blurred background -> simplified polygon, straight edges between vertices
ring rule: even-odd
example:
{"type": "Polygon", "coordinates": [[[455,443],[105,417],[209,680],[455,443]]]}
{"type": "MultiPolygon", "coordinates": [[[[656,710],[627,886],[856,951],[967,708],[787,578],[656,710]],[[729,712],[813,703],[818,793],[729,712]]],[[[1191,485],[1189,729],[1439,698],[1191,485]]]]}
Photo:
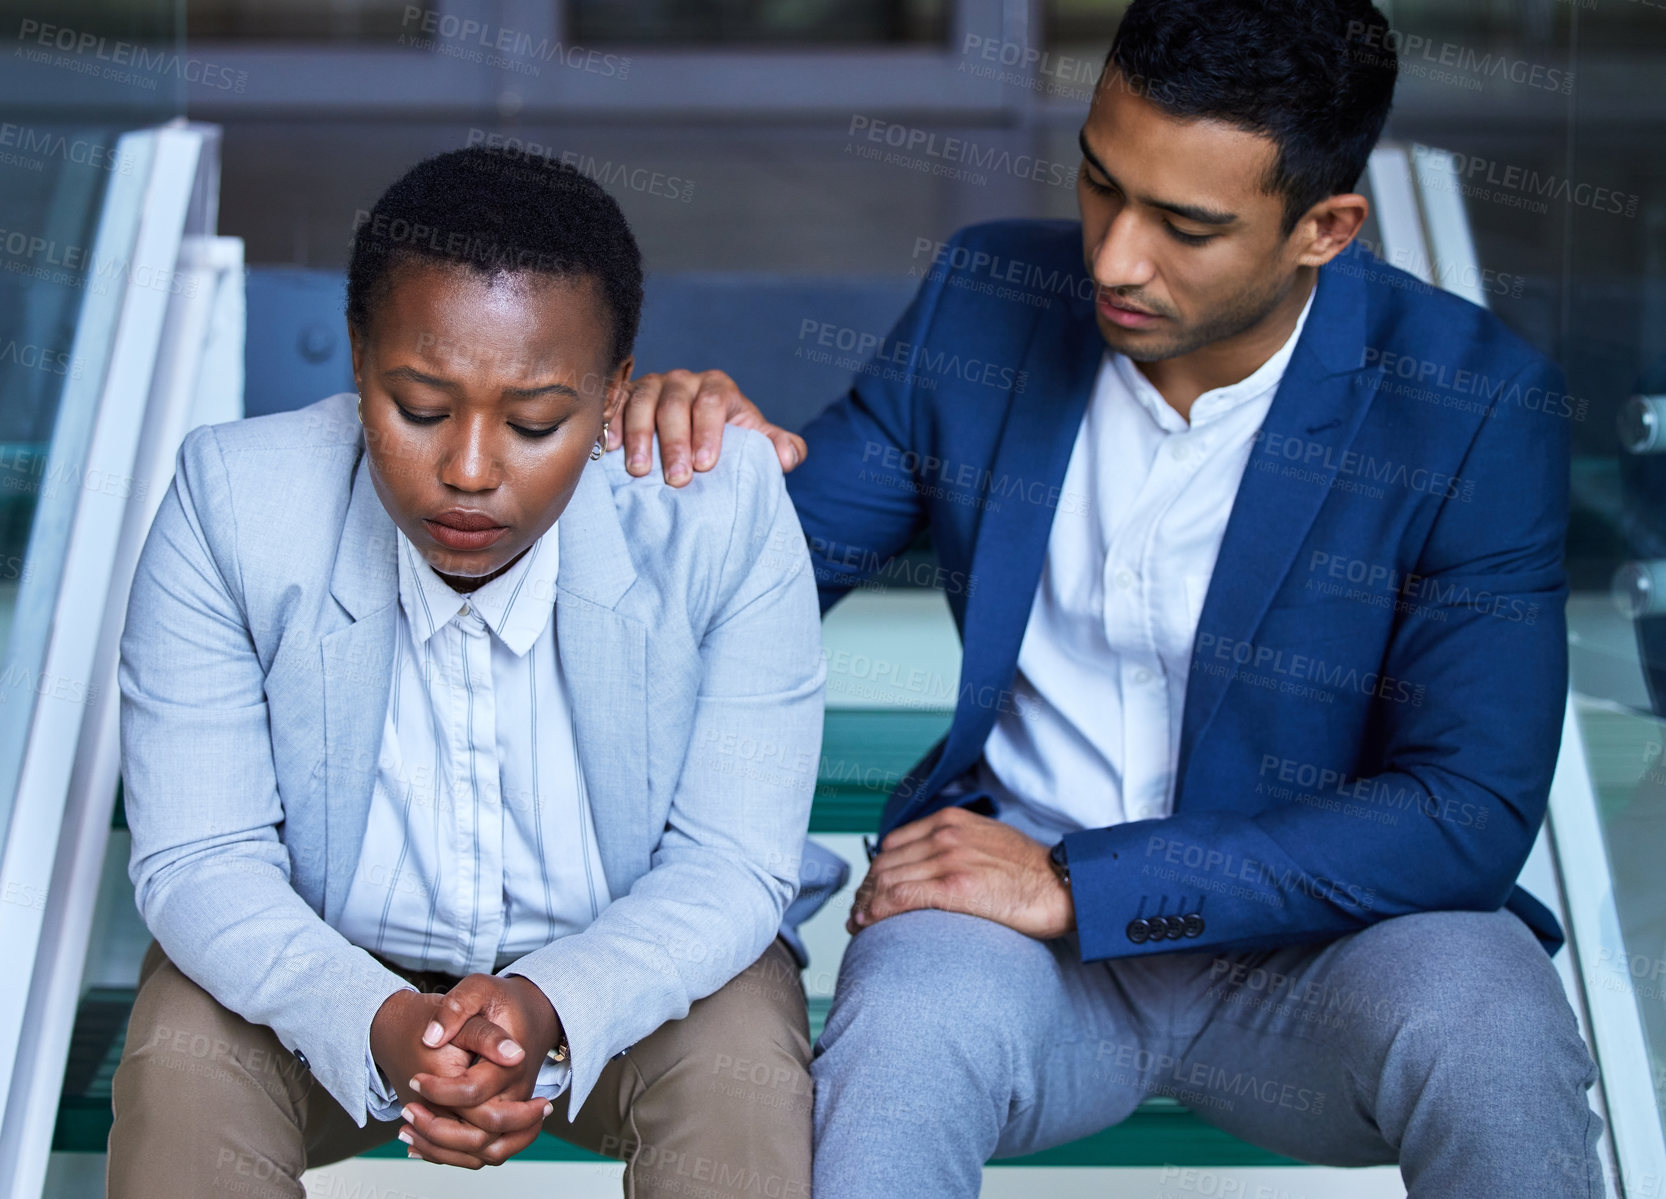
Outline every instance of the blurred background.
{"type": "MultiPolygon", "coordinates": [[[[357,213],[420,157],[477,142],[570,161],[608,186],[632,221],[651,275],[638,367],[726,368],[773,417],[796,427],[849,385],[849,369],[799,358],[805,321],[883,335],[953,230],[997,217],[1074,218],[1075,137],[1123,8],[1115,0],[8,0],[0,4],[0,877],[0,961],[26,983],[0,999],[0,1194],[96,1193],[109,1078],[145,934],[131,911],[113,744],[112,640],[135,547],[171,475],[171,448],[189,424],[294,408],[350,386],[340,281],[357,213]]],[[[1486,304],[1565,369],[1576,454],[1568,559],[1574,695],[1541,868],[1574,939],[1559,962],[1604,1071],[1615,1194],[1666,1196],[1659,1102],[1666,1093],[1666,887],[1655,867],[1666,841],[1662,727],[1666,666],[1666,324],[1666,4],[1661,0],[1381,0],[1402,72],[1385,142],[1401,154],[1364,182],[1380,210],[1366,237],[1390,260],[1486,304]]],[[[959,653],[940,598],[897,586],[828,618],[829,650],[922,661],[952,689],[959,653]]],[[[827,743],[897,771],[946,719],[945,698],[878,694],[871,681],[833,672],[827,743]]],[[[1287,1164],[1182,1138],[1156,1154],[1038,1162],[1130,1170],[1166,1196],[1165,1162],[1270,1170],[1287,1164]]],[[[884,786],[831,782],[817,792],[822,832],[854,837],[884,786]]],[[[1289,1195],[1396,1194],[1394,1178],[1323,1183],[1298,1171],[1289,1195]]],[[[991,1170],[990,1195],[1036,1183],[991,1170]]],[[[837,934],[829,931],[819,968],[836,966],[837,934]]]]}

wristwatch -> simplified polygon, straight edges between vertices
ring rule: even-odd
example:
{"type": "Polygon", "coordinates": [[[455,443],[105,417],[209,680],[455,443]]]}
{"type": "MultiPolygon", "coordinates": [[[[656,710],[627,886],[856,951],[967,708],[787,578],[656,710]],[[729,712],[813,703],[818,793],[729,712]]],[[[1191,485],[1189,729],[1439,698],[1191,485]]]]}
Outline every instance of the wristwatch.
{"type": "Polygon", "coordinates": [[[1062,884],[1068,889],[1071,884],[1065,841],[1061,840],[1051,848],[1049,855],[1050,865],[1062,884]]]}

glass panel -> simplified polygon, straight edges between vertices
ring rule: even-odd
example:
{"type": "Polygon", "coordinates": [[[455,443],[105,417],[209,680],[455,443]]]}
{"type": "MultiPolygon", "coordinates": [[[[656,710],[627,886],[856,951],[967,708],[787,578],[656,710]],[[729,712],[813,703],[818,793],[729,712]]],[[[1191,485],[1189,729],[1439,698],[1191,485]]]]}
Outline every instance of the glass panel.
{"type": "Polygon", "coordinates": [[[1666,876],[1658,869],[1666,825],[1666,586],[1666,456],[1661,455],[1660,417],[1666,416],[1666,160],[1651,150],[1666,138],[1666,113],[1650,83],[1666,64],[1666,10],[1655,4],[1596,5],[1584,0],[1568,9],[1575,44],[1577,107],[1569,144],[1571,193],[1555,210],[1566,225],[1567,287],[1559,327],[1570,393],[1589,405],[1590,418],[1576,427],[1574,514],[1568,552],[1575,590],[1569,613],[1575,689],[1585,698],[1578,709],[1605,842],[1619,927],[1594,950],[1599,986],[1631,996],[1642,1028],[1657,1116],[1666,1111],[1666,876]]]}
{"type": "Polygon", "coordinates": [[[40,673],[63,558],[64,540],[83,479],[82,465],[128,264],[147,161],[117,147],[122,130],[153,124],[180,113],[194,73],[183,53],[182,13],[176,1],[118,4],[87,2],[41,6],[0,29],[12,42],[0,48],[6,67],[0,94],[0,354],[0,650],[0,834],[7,827],[34,701],[53,687],[40,673]],[[109,208],[111,195],[127,197],[120,213],[109,208]]]}

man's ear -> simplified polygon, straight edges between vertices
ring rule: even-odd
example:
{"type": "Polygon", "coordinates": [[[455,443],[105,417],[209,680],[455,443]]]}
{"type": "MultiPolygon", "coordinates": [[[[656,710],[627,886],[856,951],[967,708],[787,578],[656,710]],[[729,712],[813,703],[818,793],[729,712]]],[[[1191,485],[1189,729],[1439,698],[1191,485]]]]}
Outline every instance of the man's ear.
{"type": "Polygon", "coordinates": [[[625,401],[629,394],[631,376],[634,369],[634,356],[627,356],[609,376],[607,382],[607,399],[604,408],[604,421],[610,424],[616,420],[625,401]]]}
{"type": "Polygon", "coordinates": [[[1292,235],[1298,248],[1296,265],[1306,267],[1320,267],[1331,261],[1349,245],[1362,227],[1370,213],[1370,201],[1362,194],[1349,193],[1330,196],[1317,203],[1302,217],[1292,235]]]}

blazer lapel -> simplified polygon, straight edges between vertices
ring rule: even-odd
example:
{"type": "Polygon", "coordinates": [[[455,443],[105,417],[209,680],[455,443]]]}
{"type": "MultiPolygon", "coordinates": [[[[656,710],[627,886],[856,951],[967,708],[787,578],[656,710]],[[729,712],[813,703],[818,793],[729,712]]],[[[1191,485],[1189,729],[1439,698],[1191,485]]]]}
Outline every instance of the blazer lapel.
{"type": "Polygon", "coordinates": [[[580,759],[604,871],[612,895],[619,896],[646,870],[660,830],[652,824],[648,777],[648,721],[646,627],[618,608],[636,578],[603,465],[588,464],[560,520],[555,621],[558,651],[574,718],[580,759]]]}
{"type": "Polygon", "coordinates": [[[970,767],[980,753],[1014,679],[1018,654],[1039,582],[1061,485],[1105,348],[1090,308],[1072,307],[1070,320],[1040,321],[1022,367],[1030,381],[1025,394],[1008,406],[978,527],[969,576],[977,583],[967,600],[963,634],[964,649],[955,716],[944,749],[921,791],[929,795],[970,767]]]}
{"type": "MultiPolygon", "coordinates": [[[[1320,271],[1313,309],[1253,449],[1230,514],[1197,629],[1233,641],[1251,641],[1328,494],[1380,382],[1382,367],[1362,368],[1366,296],[1354,251],[1320,271]]],[[[1189,758],[1223,699],[1230,676],[1193,669],[1189,677],[1181,728],[1175,795],[1182,796],[1189,758]]]]}
{"type": "Polygon", "coordinates": [[[333,923],[344,903],[359,859],[374,786],[392,671],[393,648],[397,625],[396,529],[375,491],[362,447],[331,579],[331,593],[355,622],[322,638],[324,757],[326,765],[326,859],[324,919],[333,923]]]}

